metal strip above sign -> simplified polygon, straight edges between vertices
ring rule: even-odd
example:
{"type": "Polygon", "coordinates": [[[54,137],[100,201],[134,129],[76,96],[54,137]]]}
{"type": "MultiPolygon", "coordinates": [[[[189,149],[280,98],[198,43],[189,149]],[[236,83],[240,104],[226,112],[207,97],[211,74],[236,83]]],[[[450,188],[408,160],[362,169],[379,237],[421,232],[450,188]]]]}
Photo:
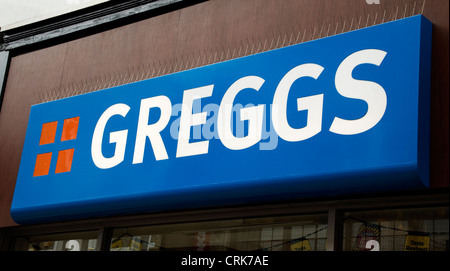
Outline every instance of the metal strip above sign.
{"type": "Polygon", "coordinates": [[[422,15],[408,18],[313,41],[177,73],[47,103],[32,106],[11,211],[12,216],[17,223],[32,223],[157,211],[186,209],[291,199],[423,188],[429,186],[429,112],[431,33],[431,23],[422,15]]]}

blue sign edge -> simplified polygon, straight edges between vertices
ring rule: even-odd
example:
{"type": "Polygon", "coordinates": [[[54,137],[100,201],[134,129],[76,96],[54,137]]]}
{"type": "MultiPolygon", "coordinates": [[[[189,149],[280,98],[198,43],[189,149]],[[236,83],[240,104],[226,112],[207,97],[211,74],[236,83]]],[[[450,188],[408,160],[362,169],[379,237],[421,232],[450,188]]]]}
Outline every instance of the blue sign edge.
{"type": "Polygon", "coordinates": [[[420,17],[421,27],[420,53],[419,74],[419,106],[418,111],[419,117],[418,122],[418,159],[417,157],[419,174],[420,178],[426,187],[430,187],[430,137],[431,101],[431,65],[432,43],[432,23],[427,18],[422,15],[416,15],[420,17]]]}

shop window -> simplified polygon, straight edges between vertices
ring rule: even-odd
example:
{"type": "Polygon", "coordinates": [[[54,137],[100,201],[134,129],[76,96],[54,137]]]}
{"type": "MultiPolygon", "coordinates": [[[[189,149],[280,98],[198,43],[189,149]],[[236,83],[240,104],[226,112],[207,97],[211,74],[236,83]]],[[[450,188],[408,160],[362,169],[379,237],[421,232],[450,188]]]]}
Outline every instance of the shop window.
{"type": "Polygon", "coordinates": [[[449,250],[449,232],[448,207],[438,207],[436,208],[402,209],[352,212],[345,213],[343,244],[344,250],[363,251],[442,251],[449,250]]]}
{"type": "Polygon", "coordinates": [[[43,235],[27,237],[21,237],[16,239],[15,246],[14,250],[19,251],[96,251],[98,232],[96,231],[88,231],[86,232],[65,233],[59,234],[43,235]]]}
{"type": "Polygon", "coordinates": [[[114,229],[113,236],[110,246],[110,250],[117,251],[162,251],[166,250],[177,251],[261,251],[300,251],[313,250],[320,251],[326,250],[327,214],[319,215],[293,216],[239,219],[216,221],[211,221],[165,225],[157,225],[114,229]]]}

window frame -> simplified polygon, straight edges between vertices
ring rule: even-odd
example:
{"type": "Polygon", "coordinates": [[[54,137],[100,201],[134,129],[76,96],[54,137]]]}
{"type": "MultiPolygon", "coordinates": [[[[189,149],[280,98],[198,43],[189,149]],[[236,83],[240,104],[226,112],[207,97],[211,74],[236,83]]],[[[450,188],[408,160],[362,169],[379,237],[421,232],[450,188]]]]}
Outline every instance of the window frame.
{"type": "Polygon", "coordinates": [[[98,230],[96,251],[109,251],[113,230],[119,228],[194,222],[246,218],[253,218],[275,216],[304,215],[308,214],[327,213],[328,218],[327,243],[327,251],[343,251],[343,216],[345,212],[350,212],[366,210],[383,210],[405,208],[448,206],[449,202],[448,193],[433,193],[418,195],[369,197],[363,198],[354,198],[327,200],[318,200],[297,202],[269,203],[265,204],[194,210],[164,212],[138,215],[60,222],[48,224],[17,226],[2,230],[4,238],[3,250],[13,250],[16,238],[31,236],[98,230]]]}

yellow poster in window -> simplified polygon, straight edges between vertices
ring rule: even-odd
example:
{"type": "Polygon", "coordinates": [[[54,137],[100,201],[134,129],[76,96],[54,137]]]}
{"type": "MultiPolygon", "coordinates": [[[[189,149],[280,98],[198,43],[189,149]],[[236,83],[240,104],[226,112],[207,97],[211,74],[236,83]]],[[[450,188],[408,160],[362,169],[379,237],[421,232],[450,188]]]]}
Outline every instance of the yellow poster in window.
{"type": "Polygon", "coordinates": [[[291,251],[312,251],[308,240],[306,239],[305,239],[290,245],[292,246],[290,246],[291,251]]]}
{"type": "Polygon", "coordinates": [[[116,239],[115,241],[114,239],[111,245],[111,248],[114,249],[118,249],[122,248],[123,244],[121,239],[116,239]]]}
{"type": "Polygon", "coordinates": [[[404,251],[429,251],[430,237],[426,235],[407,235],[406,238],[404,251]]]}
{"type": "Polygon", "coordinates": [[[143,245],[140,239],[135,237],[133,237],[131,241],[129,249],[133,251],[141,251],[143,246],[143,245]]]}

